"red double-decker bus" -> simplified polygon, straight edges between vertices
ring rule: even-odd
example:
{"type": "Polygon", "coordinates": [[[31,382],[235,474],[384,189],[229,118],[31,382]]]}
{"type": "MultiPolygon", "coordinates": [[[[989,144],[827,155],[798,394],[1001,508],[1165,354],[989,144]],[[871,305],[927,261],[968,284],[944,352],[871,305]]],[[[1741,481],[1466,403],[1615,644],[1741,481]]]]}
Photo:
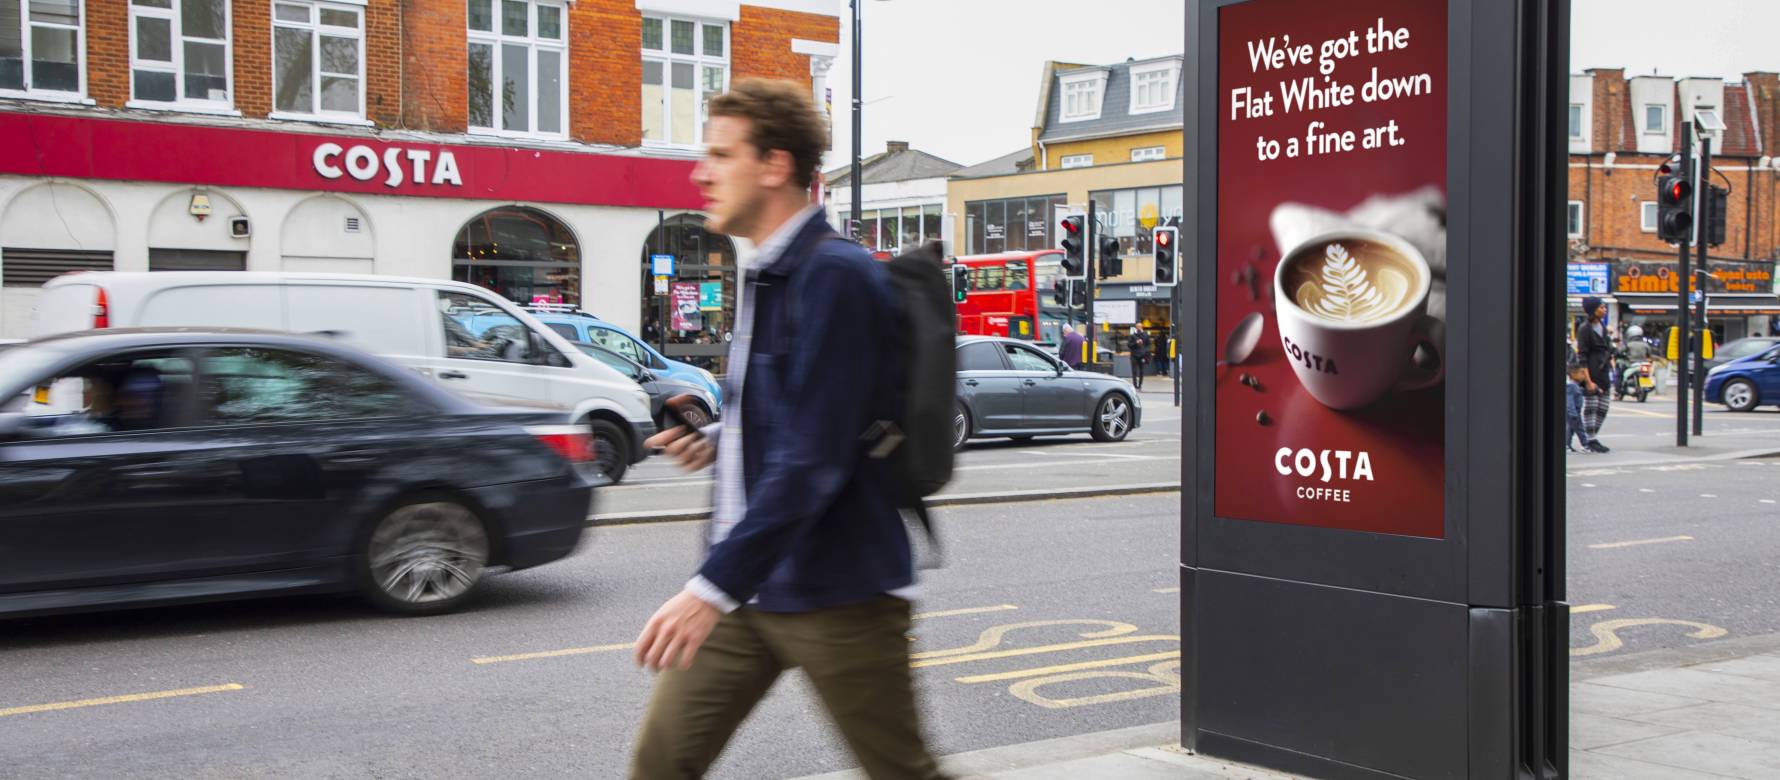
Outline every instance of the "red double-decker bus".
{"type": "MultiPolygon", "coordinates": [[[[1066,321],[1064,308],[1053,301],[1053,285],[1061,276],[1062,251],[1048,249],[956,257],[952,262],[970,268],[970,285],[965,301],[957,305],[959,327],[964,334],[999,336],[1057,344],[1061,337],[1061,327],[1066,321]]],[[[1084,321],[1078,313],[1077,322],[1084,321]]]]}

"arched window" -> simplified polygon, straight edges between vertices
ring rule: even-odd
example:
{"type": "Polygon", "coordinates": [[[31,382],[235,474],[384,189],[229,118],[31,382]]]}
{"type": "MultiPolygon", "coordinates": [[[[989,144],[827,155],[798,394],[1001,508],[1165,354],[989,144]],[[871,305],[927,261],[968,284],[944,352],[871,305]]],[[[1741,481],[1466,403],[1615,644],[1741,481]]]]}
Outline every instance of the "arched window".
{"type": "Polygon", "coordinates": [[[706,230],[703,215],[683,214],[669,218],[649,235],[640,254],[640,275],[643,288],[641,317],[643,338],[672,359],[687,362],[721,373],[735,311],[736,249],[729,237],[706,230]],[[675,256],[675,275],[666,280],[665,292],[658,295],[650,258],[660,253],[675,256]]]}
{"type": "Polygon", "coordinates": [[[473,218],[459,231],[453,245],[453,278],[490,289],[518,303],[556,303],[580,305],[581,266],[578,242],[566,225],[546,212],[530,207],[508,206],[489,210],[473,218]]]}

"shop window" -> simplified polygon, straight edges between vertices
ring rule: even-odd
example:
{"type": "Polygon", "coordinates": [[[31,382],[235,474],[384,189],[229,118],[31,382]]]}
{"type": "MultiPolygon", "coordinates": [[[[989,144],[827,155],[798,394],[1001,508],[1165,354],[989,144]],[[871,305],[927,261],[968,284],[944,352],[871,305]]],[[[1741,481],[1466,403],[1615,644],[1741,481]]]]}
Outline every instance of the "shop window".
{"type": "Polygon", "coordinates": [[[357,6],[320,2],[278,0],[274,3],[273,24],[274,113],[304,118],[362,119],[363,114],[363,9],[357,6]]]}
{"type": "Polygon", "coordinates": [[[470,220],[458,233],[453,245],[453,279],[482,286],[520,304],[543,303],[580,305],[581,263],[578,242],[565,224],[549,214],[537,209],[516,206],[492,209],[470,220]]]}
{"type": "Polygon", "coordinates": [[[564,3],[541,0],[468,0],[468,57],[469,125],[472,130],[500,134],[566,138],[567,74],[567,15],[564,3]]]}
{"type": "MultiPolygon", "coordinates": [[[[669,218],[647,238],[639,254],[639,281],[643,288],[641,298],[641,340],[661,351],[666,357],[722,374],[735,317],[737,270],[735,245],[729,237],[706,230],[704,216],[684,214],[669,218]],[[654,254],[673,254],[676,259],[676,275],[667,281],[666,292],[657,295],[649,257],[654,254]]],[[[869,221],[873,211],[864,214],[869,221]]]]}
{"type": "Polygon", "coordinates": [[[710,100],[727,89],[729,74],[729,28],[725,22],[693,19],[649,16],[642,19],[642,84],[641,102],[643,139],[646,144],[690,147],[701,144],[710,100]]]}
{"type": "Polygon", "coordinates": [[[82,0],[0,0],[0,95],[56,100],[79,99],[84,93],[81,53],[84,49],[82,8],[82,0]]]}
{"type": "Polygon", "coordinates": [[[232,111],[232,96],[229,76],[231,63],[230,12],[228,0],[131,0],[130,13],[132,99],[139,106],[159,108],[167,107],[226,112],[232,111]]]}

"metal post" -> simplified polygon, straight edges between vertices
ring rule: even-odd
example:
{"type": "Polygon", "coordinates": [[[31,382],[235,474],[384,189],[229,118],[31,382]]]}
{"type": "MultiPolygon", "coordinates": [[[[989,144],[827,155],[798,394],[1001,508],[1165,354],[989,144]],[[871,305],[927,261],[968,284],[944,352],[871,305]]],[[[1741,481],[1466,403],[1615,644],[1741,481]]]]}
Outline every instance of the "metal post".
{"type": "Polygon", "coordinates": [[[1692,432],[1694,436],[1703,436],[1703,418],[1704,372],[1702,363],[1704,359],[1703,345],[1709,331],[1707,320],[1707,286],[1706,281],[1711,219],[1709,213],[1712,201],[1710,196],[1711,178],[1711,145],[1709,139],[1702,138],[1699,174],[1696,183],[1696,196],[1700,205],[1695,211],[1696,227],[1694,239],[1697,250],[1697,271],[1699,275],[1695,288],[1699,294],[1697,308],[1700,348],[1696,353],[1696,359],[1692,374],[1693,380],[1692,432]]]}
{"type": "Polygon", "coordinates": [[[1083,255],[1086,279],[1085,306],[1087,334],[1085,343],[1087,349],[1086,364],[1092,368],[1097,366],[1097,338],[1098,328],[1094,318],[1095,284],[1098,273],[1098,250],[1099,232],[1096,222],[1096,201],[1089,199],[1084,223],[1084,240],[1083,255]]]}
{"type": "Polygon", "coordinates": [[[862,237],[853,234],[856,226],[862,222],[862,87],[861,69],[862,65],[860,0],[850,0],[852,15],[852,157],[850,176],[851,215],[848,230],[850,239],[857,241],[862,237]]]}
{"type": "MultiPolygon", "coordinates": [[[[1691,376],[1689,369],[1690,351],[1690,341],[1689,292],[1691,288],[1690,257],[1690,241],[1684,240],[1680,243],[1678,256],[1679,286],[1676,311],[1680,343],[1678,351],[1678,384],[1677,447],[1688,447],[1688,404],[1691,376]]],[[[1682,158],[1679,172],[1692,178],[1693,165],[1692,134],[1692,122],[1682,122],[1682,158]]]]}
{"type": "MultiPolygon", "coordinates": [[[[667,334],[669,326],[670,316],[669,308],[671,295],[658,295],[658,325],[657,329],[658,341],[657,349],[665,355],[667,351],[667,334]]],[[[666,235],[664,211],[658,209],[658,221],[656,254],[665,254],[666,235]]],[[[650,271],[653,278],[653,267],[650,271]]]]}
{"type": "MultiPolygon", "coordinates": [[[[1173,381],[1173,403],[1176,408],[1181,406],[1182,392],[1178,353],[1178,337],[1181,312],[1179,291],[1182,285],[1169,288],[1170,322],[1168,333],[1169,358],[1168,363],[1170,375],[1173,381]]],[[[1177,276],[1182,265],[1177,261],[1177,276]]],[[[1177,259],[1179,251],[1177,247],[1177,259]]]]}

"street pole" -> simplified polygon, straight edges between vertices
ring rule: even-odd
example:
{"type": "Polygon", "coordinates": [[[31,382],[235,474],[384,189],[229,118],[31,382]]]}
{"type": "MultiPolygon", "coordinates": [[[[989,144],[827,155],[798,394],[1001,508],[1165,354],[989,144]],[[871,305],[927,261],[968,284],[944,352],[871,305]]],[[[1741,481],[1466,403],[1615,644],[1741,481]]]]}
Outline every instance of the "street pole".
{"type": "MultiPolygon", "coordinates": [[[[1178,284],[1169,288],[1170,322],[1168,334],[1169,361],[1168,359],[1169,371],[1173,381],[1173,403],[1176,408],[1181,406],[1182,391],[1179,365],[1180,361],[1177,356],[1178,346],[1179,321],[1181,316],[1179,291],[1182,287],[1178,284]]],[[[1177,269],[1185,267],[1177,261],[1177,269]]]]}
{"type": "MultiPolygon", "coordinates": [[[[1680,345],[1677,351],[1678,390],[1677,447],[1688,447],[1688,405],[1691,377],[1689,369],[1691,333],[1689,310],[1689,294],[1691,286],[1690,252],[1691,244],[1687,239],[1679,243],[1678,267],[1679,271],[1679,288],[1676,307],[1680,345]]],[[[1682,127],[1682,160],[1679,170],[1685,175],[1693,177],[1692,122],[1683,122],[1682,127]]]]}
{"type": "MultiPolygon", "coordinates": [[[[657,349],[665,355],[667,350],[667,333],[670,319],[669,304],[670,296],[657,293],[658,305],[658,317],[657,328],[658,342],[657,349]]],[[[665,212],[658,209],[658,222],[656,254],[666,254],[665,212]]]]}
{"type": "Polygon", "coordinates": [[[849,222],[848,232],[851,239],[858,241],[861,237],[853,234],[856,226],[862,224],[862,80],[861,23],[860,0],[850,0],[852,17],[852,156],[850,175],[851,216],[849,222]]]}
{"type": "Polygon", "coordinates": [[[1097,366],[1097,336],[1098,328],[1094,316],[1096,278],[1099,271],[1099,231],[1096,221],[1096,202],[1091,198],[1088,203],[1084,227],[1085,236],[1084,261],[1086,275],[1085,310],[1088,333],[1085,343],[1087,350],[1086,362],[1091,368],[1097,366]]]}
{"type": "Polygon", "coordinates": [[[1697,307],[1700,348],[1696,353],[1692,374],[1694,382],[1693,390],[1692,431],[1694,436],[1703,436],[1703,400],[1704,370],[1700,364],[1703,360],[1703,345],[1709,331],[1707,321],[1707,288],[1706,279],[1711,220],[1707,212],[1712,200],[1709,196],[1711,168],[1711,145],[1709,139],[1702,137],[1700,163],[1695,194],[1699,204],[1695,211],[1696,229],[1693,236],[1697,249],[1697,271],[1700,276],[1695,286],[1699,296],[1697,307]]]}

